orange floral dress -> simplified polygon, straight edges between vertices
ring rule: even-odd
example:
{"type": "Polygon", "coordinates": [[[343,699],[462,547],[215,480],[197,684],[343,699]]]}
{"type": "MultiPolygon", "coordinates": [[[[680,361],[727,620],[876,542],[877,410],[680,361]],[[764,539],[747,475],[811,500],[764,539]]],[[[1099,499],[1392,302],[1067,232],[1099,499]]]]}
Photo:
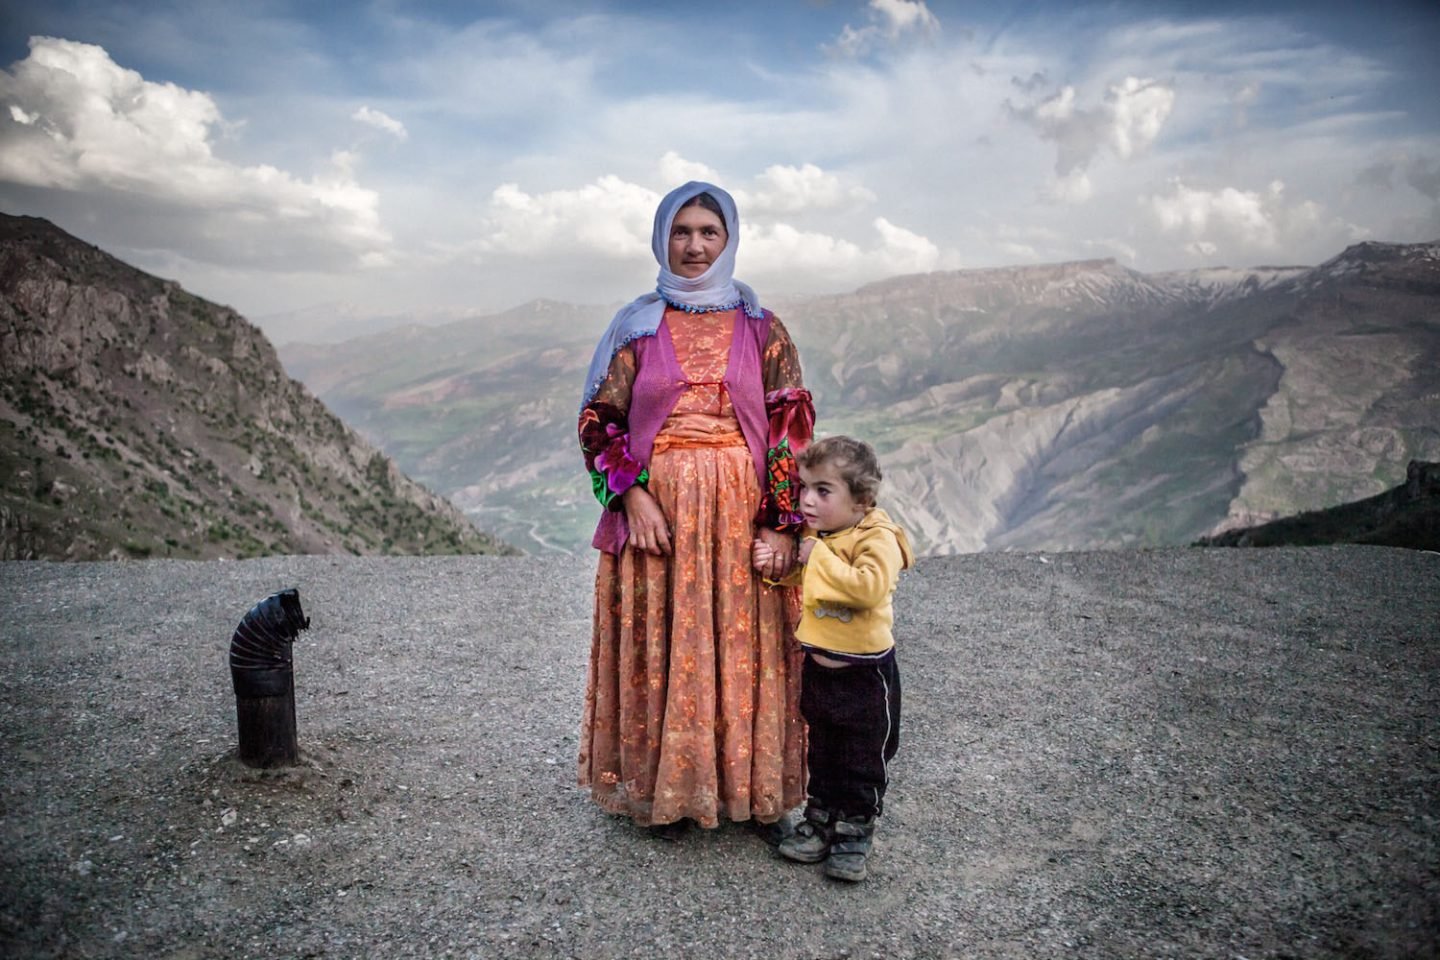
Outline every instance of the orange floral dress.
{"type": "MultiPolygon", "coordinates": [[[[805,727],[799,713],[800,651],[792,633],[800,612],[798,590],[767,585],[751,568],[750,553],[763,491],[723,383],[733,329],[730,314],[689,314],[669,309],[664,318],[688,385],[656,438],[648,468],[648,489],[662,507],[671,530],[672,556],[654,556],[627,546],[618,556],[601,551],[596,578],[593,636],[580,742],[579,781],[604,809],[631,817],[640,825],[666,824],[687,817],[708,828],[723,820],[772,822],[804,800],[805,727]]],[[[777,320],[762,358],[767,390],[800,386],[799,358],[777,320]]],[[[634,353],[627,346],[617,354],[595,400],[626,410],[634,374],[634,353]]]]}

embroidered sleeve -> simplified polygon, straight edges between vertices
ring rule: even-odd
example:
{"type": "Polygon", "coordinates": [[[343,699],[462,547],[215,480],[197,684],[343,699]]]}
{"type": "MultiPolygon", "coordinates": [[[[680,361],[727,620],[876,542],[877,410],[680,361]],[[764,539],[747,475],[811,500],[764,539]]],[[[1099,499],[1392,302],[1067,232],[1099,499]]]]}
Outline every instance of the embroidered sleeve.
{"type": "Polygon", "coordinates": [[[643,465],[632,457],[629,450],[628,407],[635,374],[634,351],[628,346],[615,353],[606,378],[593,400],[582,409],[578,425],[580,445],[595,497],[607,510],[618,511],[623,507],[621,495],[634,484],[648,482],[648,473],[643,465]]]}
{"type": "Polygon", "coordinates": [[[788,332],[779,319],[772,315],[770,331],[761,358],[763,383],[767,394],[778,390],[803,388],[803,379],[798,352],[788,332]]]}
{"type": "Polygon", "coordinates": [[[757,519],[758,524],[778,530],[797,530],[802,523],[797,494],[798,473],[794,455],[806,448],[812,438],[815,416],[811,394],[804,389],[798,353],[786,330],[777,318],[773,318],[770,334],[761,360],[766,392],[765,401],[768,422],[766,487],[757,519]]]}

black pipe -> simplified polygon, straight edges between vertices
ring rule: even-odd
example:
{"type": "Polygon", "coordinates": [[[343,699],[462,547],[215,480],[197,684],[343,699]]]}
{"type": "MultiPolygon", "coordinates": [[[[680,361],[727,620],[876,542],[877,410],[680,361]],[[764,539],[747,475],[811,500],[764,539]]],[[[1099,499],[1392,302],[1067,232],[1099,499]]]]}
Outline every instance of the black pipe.
{"type": "Polygon", "coordinates": [[[292,644],[300,630],[309,629],[309,619],[304,616],[297,589],[292,588],[272,595],[256,604],[239,623],[232,637],[230,652],[230,664],[236,696],[255,697],[283,695],[289,687],[293,671],[292,644]]]}
{"type": "Polygon", "coordinates": [[[293,673],[292,644],[300,630],[309,629],[309,619],[304,616],[297,590],[292,588],[272,595],[256,604],[241,620],[232,637],[229,659],[236,698],[239,733],[239,758],[248,766],[265,768],[296,764],[298,759],[293,673]]]}

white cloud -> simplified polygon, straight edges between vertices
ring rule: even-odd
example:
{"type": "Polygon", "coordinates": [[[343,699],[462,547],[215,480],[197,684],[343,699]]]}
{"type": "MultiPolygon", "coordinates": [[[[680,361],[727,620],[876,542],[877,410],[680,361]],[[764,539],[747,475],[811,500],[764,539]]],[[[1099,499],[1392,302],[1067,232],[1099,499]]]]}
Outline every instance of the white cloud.
{"type": "Polygon", "coordinates": [[[869,7],[881,15],[888,35],[894,37],[909,30],[934,31],[939,29],[939,22],[929,10],[923,0],[870,0],[869,7]]]}
{"type": "Polygon", "coordinates": [[[1042,196],[1051,201],[1064,204],[1080,204],[1090,199],[1094,191],[1092,182],[1084,169],[1078,167],[1065,174],[1053,177],[1051,181],[1042,191],[1042,196]]]}
{"type": "Polygon", "coordinates": [[[1110,146],[1122,160],[1149,146],[1158,136],[1174,105],[1176,91],[1154,81],[1128,77],[1121,83],[1111,87],[1105,100],[1110,122],[1107,130],[1110,146]]]}
{"type": "Polygon", "coordinates": [[[1182,249],[1193,256],[1208,257],[1283,253],[1320,246],[1321,253],[1332,253],[1347,243],[1367,236],[1367,229],[1328,213],[1322,205],[1310,199],[1289,200],[1284,182],[1273,180],[1264,191],[1247,191],[1228,186],[1213,190],[1194,188],[1176,180],[1167,194],[1148,196],[1143,205],[1163,235],[1173,236],[1183,241],[1182,249]]]}
{"type": "Polygon", "coordinates": [[[579,252],[613,258],[649,257],[654,211],[661,197],[655,191],[624,181],[610,174],[578,189],[529,194],[513,183],[502,184],[491,195],[485,222],[485,233],[477,247],[481,252],[521,256],[567,252],[579,252]]]}
{"type": "MultiPolygon", "coordinates": [[[[689,160],[671,149],[658,162],[659,192],[609,173],[582,187],[531,194],[515,183],[503,184],[492,192],[485,210],[481,239],[465,249],[483,254],[523,256],[560,250],[582,251],[610,258],[648,257],[654,211],[663,191],[690,179],[724,184],[725,179],[709,165],[689,160]]],[[[752,180],[753,187],[731,190],[742,213],[742,236],[750,236],[749,228],[760,222],[753,240],[765,253],[763,258],[800,263],[808,271],[811,257],[837,255],[851,263],[853,244],[765,220],[773,214],[798,214],[858,206],[874,202],[874,194],[810,164],[798,166],[773,165],[752,180]]],[[[928,241],[885,223],[892,259],[912,265],[928,241]]],[[[747,242],[746,259],[756,259],[747,242]]]]}
{"type": "Polygon", "coordinates": [[[659,170],[662,182],[676,186],[691,181],[714,183],[718,182],[720,178],[718,173],[704,164],[687,160],[672,150],[665,153],[660,159],[659,170]]]}
{"type": "Polygon", "coordinates": [[[0,177],[34,186],[76,188],[97,183],[127,187],[155,188],[174,179],[172,166],[181,169],[179,189],[195,189],[203,184],[182,174],[214,163],[207,137],[209,128],[219,120],[219,111],[209,96],[166,84],[146,83],[138,73],[118,67],[100,47],[43,37],[31,39],[29,57],[15,65],[15,74],[0,72],[3,94],[11,103],[11,116],[27,129],[1,128],[0,177]]]}
{"type": "Polygon", "coordinates": [[[938,246],[925,237],[891,223],[883,217],[877,217],[872,225],[880,235],[882,243],[879,253],[880,260],[887,272],[896,274],[929,272],[936,268],[941,258],[941,252],[938,246]]]}
{"type": "Polygon", "coordinates": [[[47,217],[99,244],[192,257],[178,279],[194,276],[193,260],[269,268],[226,273],[224,290],[238,301],[303,297],[297,271],[278,277],[272,267],[290,259],[345,297],[350,283],[400,309],[409,300],[504,307],[534,296],[606,299],[632,296],[655,276],[647,244],[656,197],[684,179],[713,180],[737,195],[746,229],[739,276],[760,278],[762,295],[788,288],[833,292],[893,272],[1093,257],[1110,250],[1143,271],[1213,262],[1319,262],[1364,229],[1385,240],[1426,240],[1440,234],[1440,144],[1418,93],[1396,98],[1409,64],[1315,36],[1313,20],[1266,12],[1229,15],[1119,9],[970,12],[976,35],[926,0],[847,2],[849,58],[823,55],[846,16],[780,18],[774,30],[715,36],[715,51],[730,50],[723,84],[694,71],[695,15],[677,8],[638,14],[619,4],[580,17],[472,12],[459,21],[385,3],[360,10],[377,41],[363,65],[296,10],[228,8],[221,30],[183,14],[150,17],[135,43],[194,89],[150,83],[101,57],[65,74],[31,57],[0,76],[0,206],[47,217]],[[334,273],[357,262],[404,268],[334,273]],[[1277,198],[1263,186],[1277,177],[1287,185],[1277,198]]]}
{"type": "Polygon", "coordinates": [[[939,21],[930,11],[923,0],[870,0],[868,6],[869,24],[858,29],[846,24],[832,49],[836,52],[851,57],[865,56],[883,42],[894,44],[905,35],[914,32],[928,36],[938,33],[940,28],[939,21]]]}
{"type": "Polygon", "coordinates": [[[783,278],[788,283],[799,277],[818,277],[838,269],[842,270],[859,262],[864,255],[860,247],[851,242],[821,233],[800,230],[787,223],[743,226],[737,271],[748,276],[783,278]]]}
{"type": "Polygon", "coordinates": [[[1103,104],[1088,110],[1079,106],[1075,88],[1068,85],[1032,107],[1009,107],[1011,115],[1032,126],[1045,139],[1057,144],[1056,175],[1061,179],[1087,168],[1101,148],[1107,148],[1121,159],[1128,159],[1151,145],[1157,138],[1174,106],[1175,90],[1157,81],[1130,76],[1108,88],[1103,104]]]}
{"type": "MultiPolygon", "coordinates": [[[[35,36],[28,57],[0,74],[0,98],[9,103],[11,123],[0,122],[0,180],[30,187],[92,195],[100,211],[110,202],[133,219],[136,198],[151,204],[156,224],[161,220],[175,249],[185,249],[192,259],[288,268],[309,265],[339,266],[384,254],[391,243],[378,215],[378,195],[354,180],[354,157],[337,154],[329,168],[305,181],[268,164],[242,166],[224,161],[213,153],[212,129],[224,123],[219,109],[209,94],[145,80],[138,72],[118,66],[100,46],[35,36]]],[[[147,232],[143,226],[131,225],[138,238],[147,232]]]]}
{"type": "MultiPolygon", "coordinates": [[[[780,210],[796,215],[855,199],[857,188],[847,187],[811,164],[798,168],[770,167],[754,180],[773,194],[735,192],[743,215],[739,261],[741,277],[758,276],[788,287],[824,288],[856,278],[873,279],[895,273],[923,272],[934,269],[941,259],[940,249],[928,239],[878,216],[871,224],[879,239],[867,248],[844,237],[772,220],[768,215],[780,210]]],[[[512,182],[501,186],[492,193],[486,211],[482,239],[466,249],[483,257],[500,255],[520,257],[578,252],[591,256],[648,262],[653,213],[661,193],[607,174],[584,187],[531,194],[512,182]]],[[[685,179],[719,180],[707,166],[690,162],[671,151],[662,156],[659,168],[667,186],[685,179]]],[[[874,195],[861,191],[860,198],[868,202],[874,195]]]]}
{"type": "Polygon", "coordinates": [[[1276,243],[1275,205],[1283,191],[1283,185],[1277,181],[1271,185],[1268,195],[1227,187],[1214,191],[1190,188],[1179,182],[1174,183],[1169,196],[1153,195],[1148,201],[1150,211],[1163,231],[1184,233],[1193,238],[1194,245],[1200,243],[1210,236],[1222,236],[1250,247],[1272,249],[1276,243]]]}
{"type": "Polygon", "coordinates": [[[863,283],[895,275],[928,272],[943,266],[958,266],[929,239],[879,217],[871,223],[878,241],[867,247],[853,241],[822,232],[800,229],[786,222],[743,226],[736,274],[769,290],[792,291],[847,289],[863,283]]]}
{"type": "Polygon", "coordinates": [[[363,105],[352,115],[352,119],[380,130],[389,134],[401,141],[408,139],[408,132],[403,123],[378,110],[372,108],[367,105],[363,105]]]}
{"type": "Polygon", "coordinates": [[[810,163],[799,166],[771,165],[756,180],[752,190],[735,190],[736,201],[747,214],[792,213],[804,210],[833,208],[863,205],[876,199],[875,194],[862,186],[845,184],[841,178],[810,163]]]}

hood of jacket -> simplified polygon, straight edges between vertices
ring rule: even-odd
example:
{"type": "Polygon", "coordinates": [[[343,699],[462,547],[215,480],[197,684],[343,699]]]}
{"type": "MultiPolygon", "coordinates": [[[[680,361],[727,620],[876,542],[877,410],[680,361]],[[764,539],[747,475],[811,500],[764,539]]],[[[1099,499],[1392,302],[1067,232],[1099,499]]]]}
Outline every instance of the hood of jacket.
{"type": "Polygon", "coordinates": [[[902,569],[912,568],[914,561],[913,549],[903,528],[894,522],[883,509],[876,507],[871,507],[853,529],[860,532],[876,528],[887,529],[894,535],[900,547],[902,556],[902,569]]]}

